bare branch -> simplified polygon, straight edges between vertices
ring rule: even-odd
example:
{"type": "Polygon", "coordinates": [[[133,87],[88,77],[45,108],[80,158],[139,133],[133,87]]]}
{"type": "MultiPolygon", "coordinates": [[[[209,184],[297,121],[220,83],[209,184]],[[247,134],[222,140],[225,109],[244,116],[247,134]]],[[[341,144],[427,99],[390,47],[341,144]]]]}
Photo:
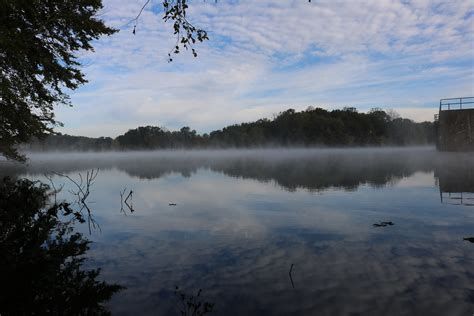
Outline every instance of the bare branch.
{"type": "Polygon", "coordinates": [[[121,212],[122,212],[126,215],[127,215],[126,213],[123,204],[124,206],[124,203],[132,214],[135,210],[133,208],[133,190],[131,190],[125,199],[123,198],[126,191],[126,188],[124,188],[123,191],[120,192],[121,202],[121,212]],[[130,205],[128,202],[129,198],[130,200],[130,205]]]}
{"type": "Polygon", "coordinates": [[[79,208],[78,212],[82,215],[84,210],[87,211],[87,219],[89,231],[91,235],[91,226],[95,229],[97,228],[101,231],[100,225],[96,222],[88,205],[87,199],[90,194],[90,188],[94,182],[99,172],[99,169],[96,170],[92,169],[91,171],[87,171],[85,179],[83,177],[79,172],[79,180],[75,180],[68,175],[56,173],[56,175],[63,177],[69,180],[75,186],[76,190],[69,190],[69,192],[77,198],[75,202],[79,208]]]}
{"type": "Polygon", "coordinates": [[[53,189],[48,195],[51,196],[51,195],[54,196],[54,203],[56,206],[57,202],[57,194],[63,189],[64,185],[65,184],[61,184],[59,188],[56,188],[56,187],[51,175],[46,174],[43,176],[48,179],[53,189]]]}
{"type": "Polygon", "coordinates": [[[130,22],[134,21],[135,22],[134,25],[132,33],[135,35],[136,31],[136,27],[138,23],[139,19],[139,18],[141,15],[144,9],[148,4],[150,1],[151,0],[147,0],[143,6],[142,7],[137,16],[131,21],[130,22]]]}

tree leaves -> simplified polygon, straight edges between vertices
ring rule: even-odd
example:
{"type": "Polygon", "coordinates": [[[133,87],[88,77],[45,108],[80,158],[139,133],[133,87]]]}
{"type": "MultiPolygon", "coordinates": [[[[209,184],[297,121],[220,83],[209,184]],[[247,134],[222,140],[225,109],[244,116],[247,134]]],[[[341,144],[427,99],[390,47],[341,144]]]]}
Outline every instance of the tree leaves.
{"type": "Polygon", "coordinates": [[[117,31],[104,25],[103,21],[97,18],[97,13],[102,7],[101,0],[78,0],[72,1],[52,0],[48,1],[36,0],[3,0],[0,14],[0,153],[8,158],[20,160],[26,158],[18,153],[16,146],[27,141],[33,136],[39,137],[52,132],[52,128],[60,124],[55,119],[53,108],[60,104],[71,105],[65,89],[74,90],[87,81],[79,66],[76,53],[81,50],[92,50],[91,42],[103,35],[110,35],[117,31]]]}
{"type": "Polygon", "coordinates": [[[197,53],[193,46],[197,41],[202,42],[209,39],[206,31],[196,27],[188,21],[186,14],[188,7],[187,0],[164,0],[163,3],[164,11],[163,20],[166,22],[173,21],[173,29],[176,36],[176,44],[173,50],[168,53],[168,61],[172,62],[171,54],[179,54],[182,47],[186,50],[191,50],[193,56],[197,58],[197,53]]]}
{"type": "MultiPolygon", "coordinates": [[[[164,12],[162,19],[166,22],[172,22],[173,31],[176,36],[176,43],[168,54],[168,61],[170,62],[173,60],[171,56],[174,54],[179,54],[183,48],[186,50],[191,50],[192,56],[197,57],[197,52],[193,46],[198,42],[202,42],[209,39],[207,32],[194,26],[187,18],[188,0],[163,0],[162,4],[164,12]]],[[[144,9],[151,1],[147,0],[142,7],[135,19],[131,20],[135,22],[132,33],[136,35],[136,28],[140,17],[144,9]]]]}

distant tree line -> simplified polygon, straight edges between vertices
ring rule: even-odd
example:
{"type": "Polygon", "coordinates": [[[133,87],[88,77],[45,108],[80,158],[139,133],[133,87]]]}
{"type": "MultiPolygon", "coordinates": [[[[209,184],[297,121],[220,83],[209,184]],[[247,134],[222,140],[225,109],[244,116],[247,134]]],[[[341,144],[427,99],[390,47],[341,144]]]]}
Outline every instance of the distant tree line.
{"type": "Polygon", "coordinates": [[[394,114],[377,108],[365,113],[360,113],[354,108],[346,108],[330,111],[320,108],[311,107],[299,113],[292,109],[281,112],[272,119],[261,119],[254,122],[232,125],[210,133],[201,135],[185,126],[178,131],[170,131],[164,128],[153,126],[140,127],[130,130],[114,139],[107,137],[92,138],[57,134],[48,136],[42,139],[35,139],[22,147],[23,150],[40,151],[58,150],[79,151],[136,150],[147,149],[211,148],[267,147],[276,146],[399,146],[434,144],[436,140],[436,125],[432,122],[424,122],[418,123],[408,119],[401,118],[394,114]]]}

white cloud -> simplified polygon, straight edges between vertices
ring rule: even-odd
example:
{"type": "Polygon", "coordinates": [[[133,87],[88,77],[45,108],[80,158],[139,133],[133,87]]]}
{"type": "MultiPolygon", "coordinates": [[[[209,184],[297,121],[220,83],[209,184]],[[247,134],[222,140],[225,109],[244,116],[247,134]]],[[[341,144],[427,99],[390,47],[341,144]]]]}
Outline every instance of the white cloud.
{"type": "Polygon", "coordinates": [[[138,23],[136,36],[132,35],[130,22],[141,8],[143,1],[106,0],[102,16],[110,25],[121,28],[120,33],[96,42],[96,52],[82,55],[90,83],[73,93],[74,109],[59,109],[57,117],[67,125],[61,131],[73,134],[114,136],[139,125],[162,125],[174,129],[187,124],[202,133],[229,124],[266,117],[290,107],[303,109],[310,105],[331,108],[347,105],[367,109],[374,107],[396,108],[401,115],[418,120],[432,120],[438,98],[474,94],[474,4],[468,1],[311,1],[247,1],[191,2],[189,17],[193,23],[209,31],[210,41],[197,46],[199,57],[195,59],[185,52],[175,57],[172,63],[167,63],[167,55],[175,40],[170,26],[162,23],[158,0],[145,9],[138,23]]]}

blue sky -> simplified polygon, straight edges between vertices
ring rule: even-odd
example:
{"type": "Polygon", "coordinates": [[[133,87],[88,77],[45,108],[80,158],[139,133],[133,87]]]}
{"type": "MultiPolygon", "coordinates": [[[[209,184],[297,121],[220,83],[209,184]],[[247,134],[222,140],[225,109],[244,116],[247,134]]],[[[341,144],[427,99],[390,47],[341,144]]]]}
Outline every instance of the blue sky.
{"type": "Polygon", "coordinates": [[[64,133],[89,136],[116,136],[138,126],[150,125],[161,126],[174,130],[187,125],[201,133],[232,124],[267,117],[289,108],[301,110],[311,106],[331,109],[352,106],[364,111],[377,107],[394,110],[402,116],[418,121],[432,120],[440,98],[474,95],[474,1],[379,0],[367,1],[302,0],[244,1],[191,1],[188,17],[193,24],[208,31],[210,41],[197,45],[198,59],[186,52],[173,57],[173,63],[168,63],[167,56],[175,41],[170,25],[162,21],[161,0],[153,0],[145,9],[138,23],[136,35],[132,34],[133,23],[129,23],[139,11],[145,0],[105,0],[101,16],[107,24],[120,29],[118,34],[94,42],[95,52],[80,53],[80,60],[89,82],[71,93],[74,108],[58,107],[56,117],[66,125],[56,130],[64,133]]]}

